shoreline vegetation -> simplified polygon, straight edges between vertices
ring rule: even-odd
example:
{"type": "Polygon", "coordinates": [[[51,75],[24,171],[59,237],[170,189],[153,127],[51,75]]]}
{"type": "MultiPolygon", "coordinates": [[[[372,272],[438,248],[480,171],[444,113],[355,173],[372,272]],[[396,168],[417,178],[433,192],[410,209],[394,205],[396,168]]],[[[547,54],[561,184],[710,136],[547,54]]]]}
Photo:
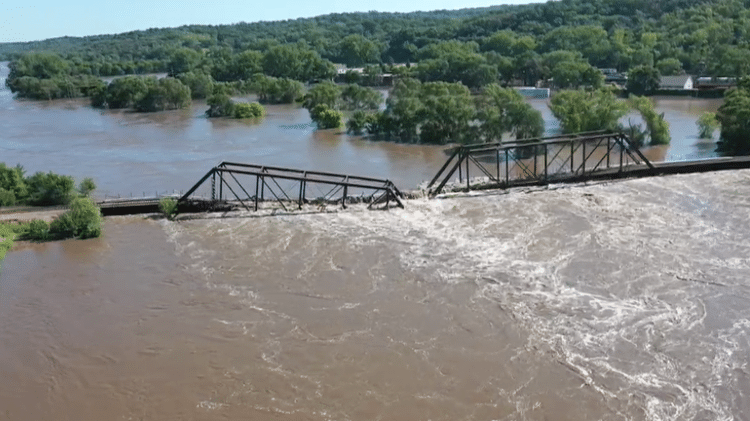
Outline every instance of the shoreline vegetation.
{"type": "MultiPolygon", "coordinates": [[[[600,0],[594,8],[590,2],[573,1],[401,14],[379,12],[335,14],[306,19],[211,26],[196,25],[81,38],[67,37],[36,42],[0,44],[0,58],[11,60],[7,85],[17,96],[38,99],[89,97],[94,107],[131,109],[149,112],[189,107],[192,99],[208,99],[210,117],[259,118],[265,113],[261,104],[302,103],[320,129],[344,127],[347,131],[402,142],[459,143],[471,138],[487,141],[531,137],[538,133],[538,116],[521,106],[515,95],[498,90],[518,86],[534,86],[555,89],[553,111],[567,133],[577,127],[624,130],[641,144],[668,144],[668,128],[649,100],[630,96],[647,97],[663,89],[661,77],[686,75],[729,82],[723,88],[743,84],[735,82],[750,74],[750,44],[742,31],[731,29],[750,27],[750,11],[745,0],[672,0],[623,2],[600,0]],[[642,115],[644,125],[616,126],[609,117],[622,113],[624,105],[610,102],[611,89],[624,90],[631,98],[624,102],[642,115]],[[392,90],[381,112],[383,100],[370,86],[388,86],[392,90]],[[234,102],[232,96],[256,94],[259,103],[234,102]],[[136,74],[166,72],[166,78],[144,77],[136,74]],[[118,76],[109,84],[100,79],[106,76],[118,76]],[[576,106],[582,100],[589,108],[576,106]]],[[[749,108],[740,99],[741,91],[717,114],[722,140],[718,148],[725,154],[749,153],[750,141],[742,121],[749,108]]]]}
{"type": "Polygon", "coordinates": [[[97,187],[91,178],[86,178],[76,187],[72,177],[49,173],[38,172],[26,178],[23,166],[7,167],[4,163],[0,163],[0,209],[20,204],[37,207],[41,210],[46,210],[50,206],[66,206],[67,210],[61,213],[50,222],[43,219],[34,219],[30,221],[0,221],[0,265],[7,251],[11,249],[15,240],[46,241],[70,238],[78,238],[82,239],[98,237],[102,234],[101,226],[102,216],[99,208],[89,196],[97,187]]]}

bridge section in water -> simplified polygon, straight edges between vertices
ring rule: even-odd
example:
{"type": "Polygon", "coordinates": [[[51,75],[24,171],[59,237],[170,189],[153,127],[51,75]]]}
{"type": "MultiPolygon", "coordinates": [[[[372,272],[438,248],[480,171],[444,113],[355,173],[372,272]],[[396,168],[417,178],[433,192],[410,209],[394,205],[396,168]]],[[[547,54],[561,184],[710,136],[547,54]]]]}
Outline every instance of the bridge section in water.
{"type": "Polygon", "coordinates": [[[427,186],[430,195],[434,196],[448,189],[453,191],[512,187],[531,185],[539,185],[560,182],[583,181],[597,177],[625,175],[635,169],[653,170],[657,168],[631,143],[629,138],[623,133],[589,132],[551,137],[505,142],[461,145],[456,148],[443,166],[427,186]]]}
{"type": "MultiPolygon", "coordinates": [[[[427,186],[427,193],[432,197],[448,191],[464,191],[610,179],[750,168],[750,157],[718,158],[694,161],[651,163],[624,133],[591,132],[502,143],[460,145],[454,149],[446,162],[427,186]]],[[[365,203],[371,208],[403,207],[404,194],[390,181],[386,179],[231,162],[223,162],[211,169],[182,196],[172,196],[179,202],[180,212],[222,211],[240,208],[253,211],[275,209],[290,210],[310,205],[323,209],[330,205],[339,205],[344,208],[351,203],[365,203]]],[[[159,212],[159,198],[155,197],[98,202],[104,215],[159,212]]]]}
{"type": "Polygon", "coordinates": [[[323,205],[338,203],[344,208],[350,203],[365,202],[370,209],[378,205],[403,207],[401,191],[389,180],[376,178],[260,165],[229,162],[223,162],[210,170],[190,189],[179,199],[179,203],[190,203],[192,195],[208,183],[210,187],[210,201],[222,203],[232,201],[247,209],[256,211],[266,203],[276,204],[286,211],[290,206],[300,209],[308,203],[323,205]]]}

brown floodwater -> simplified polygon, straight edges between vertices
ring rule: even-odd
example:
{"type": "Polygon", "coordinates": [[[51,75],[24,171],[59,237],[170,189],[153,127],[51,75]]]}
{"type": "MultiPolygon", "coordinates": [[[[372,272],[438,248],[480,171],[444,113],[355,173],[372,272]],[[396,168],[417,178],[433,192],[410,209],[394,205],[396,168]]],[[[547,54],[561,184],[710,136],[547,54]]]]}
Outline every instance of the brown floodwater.
{"type": "MultiPolygon", "coordinates": [[[[354,204],[345,211],[265,217],[251,214],[171,222],[147,217],[107,218],[103,238],[38,244],[21,243],[5,257],[0,276],[0,420],[213,420],[217,419],[370,420],[745,420],[750,412],[750,202],[750,170],[676,176],[409,201],[404,210],[368,211],[354,204]]],[[[190,110],[146,115],[89,109],[81,100],[46,103],[14,100],[0,89],[0,162],[23,164],[29,171],[46,170],[95,178],[105,193],[140,193],[144,184],[160,190],[186,189],[213,164],[225,159],[385,176],[407,189],[431,177],[445,158],[441,148],[374,142],[311,129],[306,113],[294,107],[272,107],[263,123],[206,120],[198,103],[190,110]]],[[[658,106],[686,119],[718,105],[708,100],[660,100],[658,106]]],[[[690,138],[646,153],[655,159],[698,153],[690,138]]]]}

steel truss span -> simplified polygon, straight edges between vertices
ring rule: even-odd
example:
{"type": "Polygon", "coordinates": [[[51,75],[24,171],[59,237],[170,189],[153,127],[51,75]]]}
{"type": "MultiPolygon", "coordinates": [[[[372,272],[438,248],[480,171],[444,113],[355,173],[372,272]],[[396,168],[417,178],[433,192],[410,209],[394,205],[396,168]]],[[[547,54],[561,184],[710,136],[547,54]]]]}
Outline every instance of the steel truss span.
{"type": "Polygon", "coordinates": [[[624,133],[588,132],[560,136],[519,140],[505,143],[488,143],[464,145],[457,146],[450,157],[429,184],[427,188],[431,197],[441,193],[448,187],[452,190],[468,190],[494,188],[505,188],[528,185],[540,185],[559,182],[585,181],[594,178],[617,177],[624,173],[635,169],[642,170],[654,170],[655,168],[624,133]],[[479,175],[472,178],[472,170],[479,175]],[[451,183],[457,174],[457,183],[451,183]]]}
{"type": "Polygon", "coordinates": [[[300,209],[306,204],[322,204],[340,203],[343,208],[352,203],[368,203],[368,208],[372,209],[379,205],[385,209],[393,205],[403,208],[403,195],[395,185],[389,180],[324,172],[230,162],[222,162],[210,170],[189,190],[178,201],[182,203],[191,202],[191,196],[205,183],[210,183],[210,201],[219,202],[234,201],[247,210],[257,210],[267,204],[276,204],[286,211],[295,206],[300,209]]]}

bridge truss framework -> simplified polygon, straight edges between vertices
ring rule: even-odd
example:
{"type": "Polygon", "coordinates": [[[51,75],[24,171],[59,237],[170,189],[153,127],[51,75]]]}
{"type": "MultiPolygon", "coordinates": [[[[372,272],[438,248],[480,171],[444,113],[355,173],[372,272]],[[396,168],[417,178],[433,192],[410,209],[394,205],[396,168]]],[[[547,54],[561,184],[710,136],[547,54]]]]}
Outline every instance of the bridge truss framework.
{"type": "Polygon", "coordinates": [[[588,132],[549,137],[506,142],[474,144],[458,146],[426,188],[431,196],[440,195],[458,172],[458,184],[451,187],[462,190],[504,188],[527,185],[540,185],[558,182],[584,181],[596,177],[617,176],[635,167],[653,170],[654,166],[630,141],[624,133],[588,132]],[[481,175],[472,179],[470,172],[471,167],[481,175]]]}

